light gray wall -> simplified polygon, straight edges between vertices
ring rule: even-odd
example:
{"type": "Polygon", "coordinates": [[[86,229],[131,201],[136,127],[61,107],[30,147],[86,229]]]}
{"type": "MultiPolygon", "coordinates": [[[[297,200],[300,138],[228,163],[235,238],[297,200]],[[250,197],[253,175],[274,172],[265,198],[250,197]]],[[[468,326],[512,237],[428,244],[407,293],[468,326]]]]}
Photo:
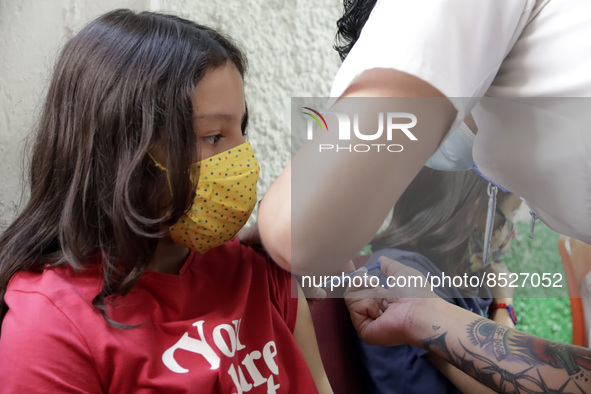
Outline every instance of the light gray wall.
{"type": "Polygon", "coordinates": [[[121,0],[0,0],[0,231],[8,225],[27,198],[22,199],[23,165],[26,161],[25,138],[30,132],[38,115],[59,48],[88,21],[109,10],[117,8],[130,8],[136,10],[152,10],[173,13],[219,29],[233,37],[246,52],[250,65],[246,80],[246,93],[251,115],[250,139],[261,163],[262,171],[259,186],[259,197],[264,193],[289,159],[290,135],[290,96],[327,96],[340,62],[335,51],[331,49],[335,31],[335,22],[341,12],[341,0],[121,0]]]}

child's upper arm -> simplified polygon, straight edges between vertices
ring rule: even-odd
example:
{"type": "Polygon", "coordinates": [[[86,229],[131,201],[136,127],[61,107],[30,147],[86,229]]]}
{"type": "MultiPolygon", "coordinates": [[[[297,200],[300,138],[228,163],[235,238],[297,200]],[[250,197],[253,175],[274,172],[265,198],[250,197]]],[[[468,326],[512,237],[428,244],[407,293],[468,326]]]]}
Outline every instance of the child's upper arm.
{"type": "Polygon", "coordinates": [[[310,370],[316,385],[320,393],[333,393],[325,371],[322,362],[318,347],[311,315],[307,301],[303,294],[302,290],[298,287],[299,296],[298,301],[297,315],[295,328],[293,334],[296,342],[305,359],[310,370]]]}
{"type": "Polygon", "coordinates": [[[44,295],[32,292],[8,291],[5,298],[10,308],[3,321],[0,336],[0,392],[5,393],[47,392],[86,393],[104,392],[96,369],[96,365],[82,335],[63,312],[58,308],[44,295]]]}
{"type": "Polygon", "coordinates": [[[292,332],[294,339],[304,358],[312,375],[314,381],[317,388],[320,393],[333,393],[323,366],[318,347],[311,315],[306,298],[294,277],[288,272],[282,269],[269,259],[269,268],[267,272],[271,301],[286,323],[288,327],[292,332]],[[298,297],[296,300],[295,295],[296,285],[298,297]]]}

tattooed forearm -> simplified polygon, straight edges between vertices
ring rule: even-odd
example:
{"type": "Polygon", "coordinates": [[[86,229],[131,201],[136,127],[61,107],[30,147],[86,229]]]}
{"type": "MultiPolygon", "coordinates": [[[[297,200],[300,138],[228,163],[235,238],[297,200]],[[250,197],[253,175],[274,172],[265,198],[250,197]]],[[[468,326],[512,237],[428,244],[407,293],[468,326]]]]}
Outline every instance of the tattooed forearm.
{"type": "Polygon", "coordinates": [[[447,333],[445,332],[440,335],[429,338],[423,341],[424,348],[430,351],[437,353],[443,353],[446,359],[451,359],[452,357],[447,345],[446,341],[446,337],[447,333]]]}
{"type": "Polygon", "coordinates": [[[492,349],[495,356],[498,361],[505,359],[508,355],[508,348],[506,340],[506,336],[509,331],[508,327],[493,322],[485,319],[479,319],[470,324],[467,328],[467,334],[473,345],[477,346],[478,345],[482,347],[488,345],[492,345],[492,349]]]}
{"type": "Polygon", "coordinates": [[[503,326],[485,319],[479,319],[470,324],[467,329],[468,337],[474,346],[486,347],[490,345],[497,360],[501,361],[508,356],[514,356],[533,366],[546,364],[553,367],[566,370],[569,376],[575,375],[583,369],[589,371],[591,370],[591,352],[587,349],[579,348],[529,335],[503,326]]]}
{"type": "Polygon", "coordinates": [[[445,358],[457,367],[498,392],[535,393],[591,392],[591,350],[555,342],[522,333],[486,319],[478,319],[469,324],[466,329],[466,339],[459,335],[452,335],[445,331],[422,341],[424,348],[445,358]]]}

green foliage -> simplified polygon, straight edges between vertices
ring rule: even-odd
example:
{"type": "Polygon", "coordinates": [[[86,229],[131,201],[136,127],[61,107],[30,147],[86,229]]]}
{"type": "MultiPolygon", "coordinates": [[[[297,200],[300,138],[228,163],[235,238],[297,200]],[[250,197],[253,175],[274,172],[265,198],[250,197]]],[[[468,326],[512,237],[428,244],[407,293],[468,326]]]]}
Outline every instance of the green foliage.
{"type": "MultiPolygon", "coordinates": [[[[572,343],[572,323],[570,309],[570,302],[563,268],[558,248],[558,239],[560,235],[549,228],[541,222],[536,223],[534,239],[529,239],[529,223],[523,222],[516,223],[518,234],[512,245],[511,250],[505,255],[501,259],[513,273],[526,274],[558,273],[563,278],[556,284],[563,286],[559,288],[553,287],[545,288],[541,286],[533,287],[529,279],[525,287],[521,287],[525,275],[520,276],[519,287],[515,289],[515,296],[514,305],[519,321],[517,328],[524,332],[561,342],[572,343]]],[[[558,275],[552,279],[552,285],[560,277],[558,275]]]]}

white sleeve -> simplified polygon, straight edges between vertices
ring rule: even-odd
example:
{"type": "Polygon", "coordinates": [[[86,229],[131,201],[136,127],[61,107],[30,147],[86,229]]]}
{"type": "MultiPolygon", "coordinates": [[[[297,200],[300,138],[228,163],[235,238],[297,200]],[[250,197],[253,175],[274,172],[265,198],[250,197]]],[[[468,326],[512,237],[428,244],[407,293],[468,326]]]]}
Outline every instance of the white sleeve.
{"type": "Polygon", "coordinates": [[[536,2],[531,0],[378,0],[358,40],[345,60],[335,79],[330,97],[340,97],[353,80],[364,71],[375,68],[391,68],[411,74],[429,83],[450,98],[474,97],[476,100],[452,100],[458,111],[458,118],[463,118],[484,94],[494,78],[503,60],[521,33],[536,2]]]}

